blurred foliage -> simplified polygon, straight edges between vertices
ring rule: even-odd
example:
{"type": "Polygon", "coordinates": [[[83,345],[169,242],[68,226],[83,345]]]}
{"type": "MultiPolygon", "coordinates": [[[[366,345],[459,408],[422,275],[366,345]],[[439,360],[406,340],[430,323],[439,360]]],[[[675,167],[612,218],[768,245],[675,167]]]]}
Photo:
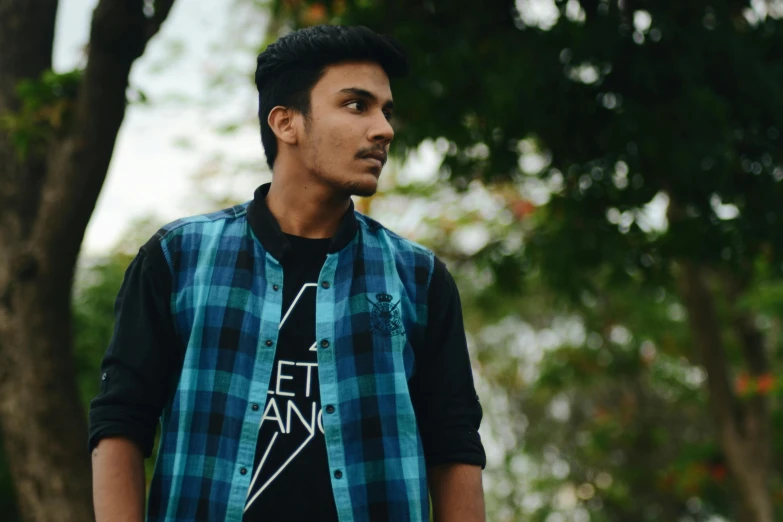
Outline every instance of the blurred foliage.
{"type": "Polygon", "coordinates": [[[0,130],[8,132],[19,157],[24,159],[32,149],[44,148],[54,134],[60,132],[67,126],[76,96],[76,92],[81,80],[82,70],[77,70],[65,73],[56,73],[52,71],[45,71],[39,79],[22,80],[17,87],[17,94],[21,102],[21,108],[15,113],[6,113],[0,116],[0,130]]]}

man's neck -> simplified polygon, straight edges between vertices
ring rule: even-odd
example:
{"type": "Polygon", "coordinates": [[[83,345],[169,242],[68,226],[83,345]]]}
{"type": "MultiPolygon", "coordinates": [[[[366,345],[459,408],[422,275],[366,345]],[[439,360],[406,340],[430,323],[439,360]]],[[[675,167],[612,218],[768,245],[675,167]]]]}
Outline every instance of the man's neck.
{"type": "Polygon", "coordinates": [[[336,234],[343,216],[350,206],[350,196],[336,197],[333,190],[312,180],[306,181],[293,176],[275,174],[266,198],[267,206],[284,233],[309,238],[331,238],[336,234]]]}

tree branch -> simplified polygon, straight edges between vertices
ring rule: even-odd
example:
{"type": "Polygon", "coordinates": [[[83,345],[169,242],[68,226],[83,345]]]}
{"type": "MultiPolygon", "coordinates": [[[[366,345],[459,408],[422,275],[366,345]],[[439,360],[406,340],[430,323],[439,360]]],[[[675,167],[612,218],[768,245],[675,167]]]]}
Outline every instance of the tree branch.
{"type": "MultiPolygon", "coordinates": [[[[51,68],[52,47],[57,7],[57,0],[42,0],[35,2],[20,0],[0,0],[0,115],[5,116],[18,111],[21,105],[17,92],[19,81],[26,79],[37,79],[42,72],[51,68]]],[[[9,244],[29,234],[28,223],[35,213],[40,192],[40,181],[44,174],[44,164],[39,155],[20,160],[6,132],[0,126],[0,217],[0,266],[8,264],[14,254],[7,250],[9,244]]],[[[4,277],[0,272],[0,286],[4,277]]]]}
{"type": "Polygon", "coordinates": [[[70,284],[70,277],[62,277],[64,268],[74,266],[85,231],[104,181],[114,147],[117,134],[125,114],[128,79],[132,64],[143,53],[149,38],[157,32],[169,13],[174,0],[160,0],[152,19],[144,14],[144,0],[101,0],[93,14],[88,60],[76,103],[73,128],[67,137],[54,144],[49,156],[49,172],[43,190],[43,203],[33,236],[36,245],[45,245],[45,251],[38,257],[49,262],[56,260],[57,267],[49,266],[51,273],[57,272],[59,276],[52,279],[70,284]]]}
{"type": "Polygon", "coordinates": [[[151,39],[159,30],[162,24],[168,16],[171,9],[174,3],[174,0],[156,0],[154,6],[154,13],[148,23],[147,34],[147,40],[151,39]]]}
{"type": "Polygon", "coordinates": [[[17,109],[16,86],[20,80],[28,78],[37,78],[41,72],[51,68],[52,47],[58,0],[41,0],[34,2],[22,0],[0,0],[0,54],[0,114],[17,109]]]}
{"type": "MultiPolygon", "coordinates": [[[[752,314],[743,310],[738,310],[734,316],[732,324],[740,343],[744,359],[752,376],[758,377],[770,371],[769,360],[763,336],[756,326],[752,314]]],[[[754,442],[762,460],[767,461],[770,453],[771,431],[769,406],[769,399],[765,393],[758,393],[748,399],[744,412],[742,428],[744,435],[754,442]]],[[[728,273],[724,279],[728,281],[729,295],[732,302],[738,303],[742,298],[747,286],[728,273]]]]}
{"type": "Polygon", "coordinates": [[[688,311],[688,318],[699,357],[707,372],[707,380],[710,402],[722,434],[732,438],[736,438],[736,415],[734,410],[735,398],[731,388],[725,349],[720,334],[720,326],[715,309],[713,299],[700,270],[691,261],[685,261],[680,264],[680,271],[678,282],[681,295],[688,311]]]}
{"type": "MultiPolygon", "coordinates": [[[[770,371],[768,354],[764,342],[764,337],[756,326],[752,314],[742,310],[738,310],[733,319],[733,325],[741,345],[744,357],[751,375],[757,377],[770,371]]],[[[746,292],[747,285],[731,274],[725,274],[722,279],[728,282],[728,293],[732,303],[739,303],[746,292]]]]}
{"type": "MultiPolygon", "coordinates": [[[[677,278],[680,293],[688,311],[688,318],[694,343],[702,363],[707,371],[707,383],[709,403],[716,421],[717,436],[730,468],[736,479],[742,501],[750,520],[768,522],[773,520],[773,509],[768,489],[768,480],[770,468],[770,417],[767,397],[762,395],[751,397],[746,401],[739,402],[731,387],[728,362],[722,336],[723,327],[716,311],[712,292],[705,279],[704,269],[691,260],[682,260],[679,264],[680,271],[677,278]]],[[[758,369],[765,366],[762,340],[755,328],[747,330],[752,325],[746,315],[740,315],[734,323],[739,330],[746,358],[750,357],[749,363],[758,369]]],[[[685,217],[685,213],[669,192],[670,202],[667,212],[671,229],[680,224],[685,217]]],[[[729,277],[728,281],[735,286],[728,291],[728,296],[736,304],[739,288],[733,278],[729,277]]]]}

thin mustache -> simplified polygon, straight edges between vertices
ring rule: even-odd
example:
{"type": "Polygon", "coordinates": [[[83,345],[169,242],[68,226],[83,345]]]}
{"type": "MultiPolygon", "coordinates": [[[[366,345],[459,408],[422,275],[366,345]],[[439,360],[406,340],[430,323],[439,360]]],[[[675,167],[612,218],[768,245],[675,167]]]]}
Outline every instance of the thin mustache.
{"type": "Polygon", "coordinates": [[[374,156],[377,152],[383,156],[382,163],[385,164],[387,159],[387,152],[385,148],[373,147],[375,148],[364,149],[360,150],[356,155],[357,159],[361,159],[374,156]]]}

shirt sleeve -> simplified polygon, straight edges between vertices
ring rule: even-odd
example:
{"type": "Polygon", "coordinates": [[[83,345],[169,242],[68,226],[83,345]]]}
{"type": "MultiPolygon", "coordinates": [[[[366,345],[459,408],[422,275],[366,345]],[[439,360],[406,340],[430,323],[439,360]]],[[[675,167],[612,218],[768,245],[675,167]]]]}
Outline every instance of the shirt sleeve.
{"type": "Polygon", "coordinates": [[[416,352],[416,371],[410,382],[411,395],[423,444],[427,467],[448,463],[463,463],[485,467],[486,457],[478,431],[482,417],[482,410],[475,389],[464,329],[460,299],[456,284],[443,263],[436,258],[428,296],[428,322],[424,344],[416,352]]]}
{"type": "Polygon", "coordinates": [[[118,436],[125,437],[137,443],[146,457],[150,457],[158,420],[170,394],[181,359],[178,339],[175,333],[170,310],[171,276],[159,242],[154,238],[143,246],[128,268],[115,303],[115,325],[112,339],[101,363],[100,392],[91,402],[89,416],[89,451],[94,448],[102,438],[118,436]]]}

